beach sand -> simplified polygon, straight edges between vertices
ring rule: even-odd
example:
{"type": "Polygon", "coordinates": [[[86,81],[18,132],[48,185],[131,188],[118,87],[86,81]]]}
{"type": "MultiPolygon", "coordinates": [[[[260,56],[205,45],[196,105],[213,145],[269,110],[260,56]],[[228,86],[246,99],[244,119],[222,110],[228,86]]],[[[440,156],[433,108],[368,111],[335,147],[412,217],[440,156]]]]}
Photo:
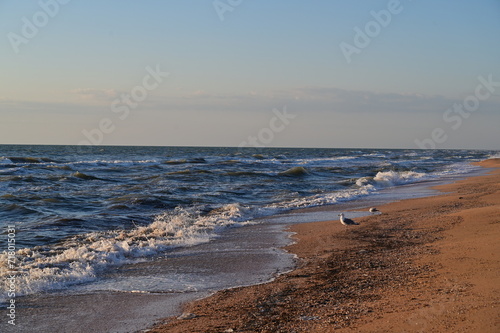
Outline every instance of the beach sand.
{"type": "Polygon", "coordinates": [[[274,281],[264,284],[221,291],[210,297],[185,305],[184,319],[169,318],[148,332],[409,332],[500,332],[500,168],[500,158],[481,162],[481,166],[493,168],[487,175],[469,178],[453,184],[438,186],[443,195],[401,201],[378,207],[382,214],[356,219],[362,225],[345,228],[336,220],[295,225],[291,227],[297,242],[286,249],[299,257],[297,270],[277,277],[274,281]]]}

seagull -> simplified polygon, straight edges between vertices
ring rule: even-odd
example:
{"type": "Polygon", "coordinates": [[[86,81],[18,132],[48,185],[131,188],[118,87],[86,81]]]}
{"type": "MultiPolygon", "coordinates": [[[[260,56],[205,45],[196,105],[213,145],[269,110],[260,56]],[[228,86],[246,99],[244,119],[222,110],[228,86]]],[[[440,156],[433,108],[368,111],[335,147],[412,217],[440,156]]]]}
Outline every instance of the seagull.
{"type": "Polygon", "coordinates": [[[373,207],[372,206],[369,210],[369,212],[373,213],[380,212],[377,208],[373,207]]]}
{"type": "Polygon", "coordinates": [[[347,227],[349,225],[360,225],[351,219],[345,218],[343,213],[341,213],[340,215],[339,213],[340,218],[340,222],[345,226],[347,227]]]}

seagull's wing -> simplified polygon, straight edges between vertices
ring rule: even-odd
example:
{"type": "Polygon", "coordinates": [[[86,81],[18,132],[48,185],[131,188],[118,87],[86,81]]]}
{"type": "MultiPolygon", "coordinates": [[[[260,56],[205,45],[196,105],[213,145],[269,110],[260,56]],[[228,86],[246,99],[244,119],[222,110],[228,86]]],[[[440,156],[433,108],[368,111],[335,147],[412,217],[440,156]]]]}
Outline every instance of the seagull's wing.
{"type": "Polygon", "coordinates": [[[360,225],[351,219],[345,218],[344,220],[345,224],[352,225],[360,225]]]}

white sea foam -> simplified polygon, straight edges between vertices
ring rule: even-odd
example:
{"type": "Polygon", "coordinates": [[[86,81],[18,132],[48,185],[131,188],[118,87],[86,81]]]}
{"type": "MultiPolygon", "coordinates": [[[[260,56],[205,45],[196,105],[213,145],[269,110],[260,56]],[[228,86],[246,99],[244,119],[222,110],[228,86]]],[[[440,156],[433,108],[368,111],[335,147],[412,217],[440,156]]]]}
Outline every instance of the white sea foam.
{"type": "Polygon", "coordinates": [[[13,173],[22,169],[18,167],[14,168],[11,168],[0,170],[0,174],[6,174],[13,173]]]}
{"type": "Polygon", "coordinates": [[[296,164],[306,165],[313,164],[317,166],[318,165],[327,165],[329,166],[334,165],[338,165],[338,162],[345,162],[358,160],[360,158],[357,156],[338,156],[338,157],[316,158],[309,158],[299,159],[296,164]]]}
{"type": "Polygon", "coordinates": [[[385,172],[378,172],[373,180],[378,186],[382,185],[384,187],[399,185],[415,182],[421,180],[428,177],[425,173],[420,173],[412,171],[396,172],[398,171],[387,171],[385,172]]]}
{"type": "Polygon", "coordinates": [[[491,154],[488,158],[489,159],[493,159],[500,158],[500,152],[499,152],[495,154],[491,154]]]}
{"type": "MultiPolygon", "coordinates": [[[[217,237],[217,233],[228,227],[242,225],[251,223],[241,219],[246,208],[236,204],[229,204],[216,209],[204,216],[200,215],[198,211],[178,208],[172,212],[159,215],[155,218],[154,222],[146,226],[140,226],[130,230],[120,230],[104,232],[96,232],[73,237],[56,246],[21,249],[16,252],[16,295],[30,294],[48,290],[65,288],[70,285],[95,280],[102,269],[111,265],[121,264],[141,260],[149,256],[160,253],[171,248],[181,246],[189,246],[203,243],[217,237]]],[[[0,297],[6,297],[8,288],[6,277],[13,273],[9,270],[7,253],[3,252],[0,256],[0,278],[5,282],[1,286],[0,297]]]]}
{"type": "Polygon", "coordinates": [[[269,208],[278,209],[284,209],[299,208],[319,206],[333,204],[340,202],[352,200],[362,196],[366,196],[375,190],[375,189],[372,185],[368,184],[357,189],[353,189],[343,190],[335,192],[317,195],[301,198],[299,198],[285,202],[280,203],[276,203],[268,206],[269,208]]]}
{"type": "Polygon", "coordinates": [[[136,165],[141,165],[156,164],[161,163],[156,160],[150,159],[152,160],[103,160],[98,159],[94,160],[85,160],[66,163],[62,163],[71,166],[78,166],[82,165],[94,167],[99,167],[112,165],[117,167],[119,166],[126,167],[130,167],[136,165]]]}
{"type": "Polygon", "coordinates": [[[448,165],[444,170],[435,173],[437,178],[438,177],[452,175],[458,175],[472,172],[481,169],[481,167],[476,165],[473,165],[469,163],[462,162],[460,163],[455,163],[448,165]]]}
{"type": "Polygon", "coordinates": [[[356,180],[357,188],[353,188],[341,190],[335,192],[316,195],[300,198],[286,202],[272,204],[268,207],[285,209],[296,208],[310,207],[333,204],[352,200],[369,195],[381,189],[394,186],[412,183],[439,177],[435,174],[428,174],[411,171],[386,171],[384,172],[379,172],[373,177],[363,177],[356,180]]]}
{"type": "Polygon", "coordinates": [[[6,157],[2,157],[4,156],[0,157],[0,164],[12,164],[12,161],[6,157]]]}

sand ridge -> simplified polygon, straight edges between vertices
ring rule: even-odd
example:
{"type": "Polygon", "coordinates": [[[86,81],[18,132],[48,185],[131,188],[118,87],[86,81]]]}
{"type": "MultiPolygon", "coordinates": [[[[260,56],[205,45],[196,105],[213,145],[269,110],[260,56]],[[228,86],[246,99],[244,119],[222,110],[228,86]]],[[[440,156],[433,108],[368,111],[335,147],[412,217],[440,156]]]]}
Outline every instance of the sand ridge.
{"type": "Polygon", "coordinates": [[[494,168],[488,175],[471,178],[438,188],[447,193],[439,196],[400,201],[379,207],[383,214],[357,219],[362,224],[345,229],[337,220],[295,225],[290,229],[296,233],[297,242],[286,249],[299,256],[297,269],[266,284],[220,291],[211,297],[186,305],[184,319],[169,318],[148,332],[366,332],[500,332],[500,245],[500,158],[481,162],[481,166],[494,168]]]}

